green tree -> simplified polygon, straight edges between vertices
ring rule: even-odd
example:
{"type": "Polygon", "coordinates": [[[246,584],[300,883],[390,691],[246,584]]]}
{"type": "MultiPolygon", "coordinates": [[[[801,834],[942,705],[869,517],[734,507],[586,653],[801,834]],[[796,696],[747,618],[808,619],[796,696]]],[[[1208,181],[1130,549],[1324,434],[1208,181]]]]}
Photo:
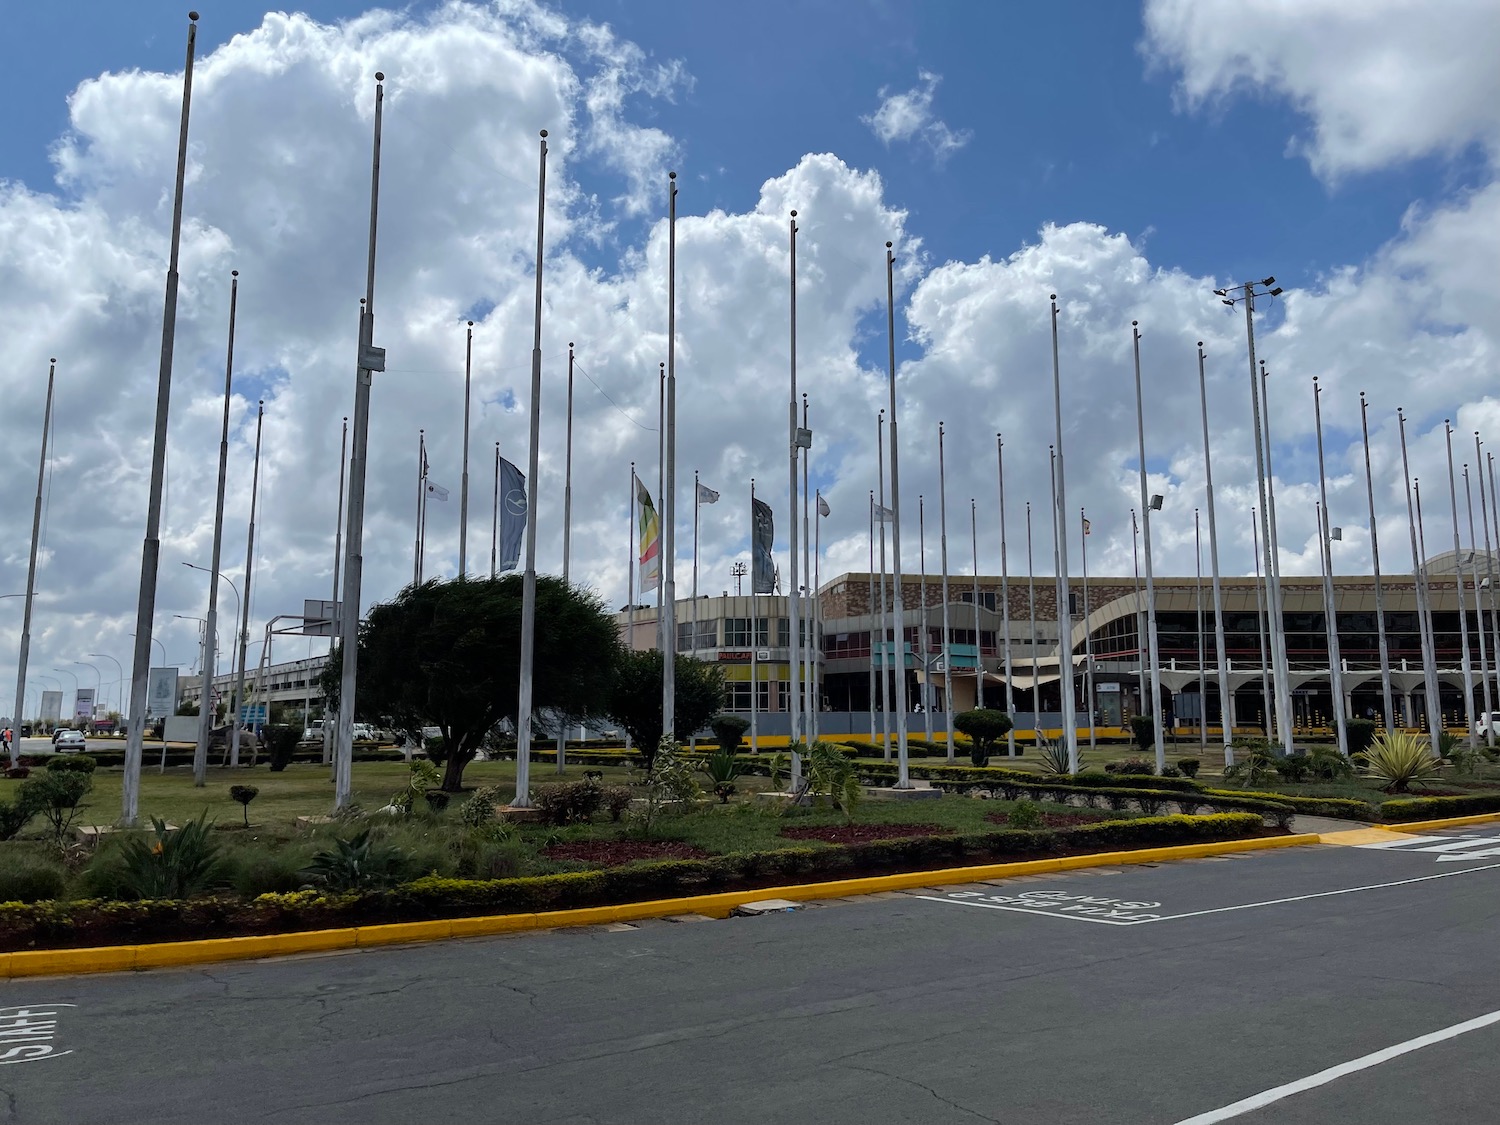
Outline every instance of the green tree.
{"type": "MultiPolygon", "coordinates": [[[[463,772],[491,730],[503,719],[515,720],[518,712],[522,575],[509,575],[495,579],[437,579],[403,589],[392,602],[374,606],[360,628],[356,715],[405,731],[434,725],[442,731],[442,746],[429,753],[445,770],[441,786],[447,792],[461,792],[463,772]]],[[[532,721],[548,711],[571,723],[604,712],[620,647],[616,625],[599,597],[549,576],[537,576],[532,721]]],[[[334,653],[322,678],[330,709],[338,706],[341,661],[334,653]]]]}
{"type": "Polygon", "coordinates": [[[713,717],[708,724],[714,734],[720,749],[732,755],[737,751],[741,744],[743,736],[750,726],[749,721],[738,715],[727,713],[722,713],[713,717]]]}
{"type": "Polygon", "coordinates": [[[977,766],[986,766],[996,743],[1012,729],[1012,721],[1009,715],[1001,711],[989,709],[976,709],[955,715],[953,721],[955,729],[971,739],[971,760],[977,766]]]}
{"type": "MultiPolygon", "coordinates": [[[[657,650],[624,651],[617,662],[604,713],[625,729],[644,758],[648,770],[653,768],[657,750],[663,734],[662,681],[664,660],[657,650]]],[[[675,698],[674,731],[681,738],[701,728],[713,718],[723,704],[724,678],[720,666],[681,655],[675,657],[675,698]]]]}

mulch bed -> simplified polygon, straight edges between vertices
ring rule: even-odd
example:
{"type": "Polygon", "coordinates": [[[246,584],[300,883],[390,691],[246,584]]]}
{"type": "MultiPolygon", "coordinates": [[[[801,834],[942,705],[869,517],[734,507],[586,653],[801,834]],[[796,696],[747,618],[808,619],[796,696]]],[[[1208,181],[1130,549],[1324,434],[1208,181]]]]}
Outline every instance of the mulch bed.
{"type": "Polygon", "coordinates": [[[691,844],[675,841],[597,840],[558,843],[546,848],[543,853],[547,858],[557,860],[573,860],[615,866],[643,859],[699,859],[709,857],[712,853],[691,844]]]}
{"type": "MultiPolygon", "coordinates": [[[[1046,812],[1041,814],[1042,823],[1045,828],[1063,828],[1096,823],[1104,818],[1096,814],[1081,813],[1056,813],[1046,812]]],[[[1008,826],[1008,814],[1001,812],[987,814],[985,820],[1003,826],[1008,826]]]]}
{"type": "Polygon", "coordinates": [[[791,827],[783,828],[779,834],[783,838],[820,841],[836,844],[852,844],[892,838],[945,835],[956,833],[958,829],[935,824],[917,823],[913,824],[869,824],[791,827]]]}

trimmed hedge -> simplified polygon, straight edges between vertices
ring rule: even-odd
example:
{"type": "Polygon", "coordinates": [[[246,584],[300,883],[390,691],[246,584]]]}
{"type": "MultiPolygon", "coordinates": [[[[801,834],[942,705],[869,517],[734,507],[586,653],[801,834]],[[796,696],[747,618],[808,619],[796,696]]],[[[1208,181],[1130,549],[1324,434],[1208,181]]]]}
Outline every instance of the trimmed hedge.
{"type": "Polygon", "coordinates": [[[1324,798],[1288,795],[1274,792],[1238,790],[1206,789],[1205,794],[1215,797],[1240,797],[1252,795],[1258,798],[1289,805],[1299,813],[1336,819],[1370,821],[1380,817],[1377,808],[1373,803],[1351,798],[1324,798]]]}
{"type": "Polygon", "coordinates": [[[1500,811],[1500,793],[1459,796],[1402,798],[1385,802],[1379,808],[1379,819],[1394,822],[1416,821],[1473,815],[1500,811]]]}
{"type": "MultiPolygon", "coordinates": [[[[996,767],[910,765],[909,772],[911,777],[938,782],[976,783],[999,785],[1003,780],[1022,785],[1053,786],[1060,784],[1087,787],[1143,788],[1155,790],[1174,790],[1184,792],[1202,792],[1204,786],[1188,778],[1175,778],[1152,775],[1114,775],[1093,771],[1072,775],[1055,775],[996,767]]],[[[894,764],[880,763],[861,763],[859,772],[873,777],[885,775],[896,776],[899,768],[894,764]]]]}
{"type": "Polygon", "coordinates": [[[636,863],[609,869],[477,882],[430,876],[390,890],[340,895],[309,891],[265,895],[249,900],[221,897],[176,901],[85,901],[0,904],[0,951],[171,941],[204,936],[237,936],[478,915],[549,911],[852,877],[856,875],[930,869],[1050,855],[1248,838],[1263,834],[1260,816],[1235,814],[1107,820],[1070,829],[994,832],[884,840],[854,846],[728,854],[704,859],[636,863]]]}

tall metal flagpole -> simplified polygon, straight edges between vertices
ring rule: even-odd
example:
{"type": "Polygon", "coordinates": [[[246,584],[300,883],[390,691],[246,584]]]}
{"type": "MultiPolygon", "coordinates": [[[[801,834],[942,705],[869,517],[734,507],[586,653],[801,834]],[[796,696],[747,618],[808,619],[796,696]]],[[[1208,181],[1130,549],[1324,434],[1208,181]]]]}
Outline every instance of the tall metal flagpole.
{"type": "MultiPolygon", "coordinates": [[[[1500,537],[1500,493],[1497,493],[1493,454],[1485,451],[1486,471],[1489,481],[1488,501],[1489,505],[1489,516],[1493,521],[1498,540],[1500,537]]],[[[1496,657],[1497,669],[1500,669],[1500,607],[1497,602],[1495,571],[1492,567],[1489,573],[1489,585],[1491,620],[1496,657]]],[[[1486,528],[1486,551],[1493,568],[1493,555],[1489,555],[1489,534],[1486,528]]],[[[1485,497],[1484,484],[1484,474],[1481,474],[1481,502],[1483,507],[1485,497]]]]}
{"type": "MultiPolygon", "coordinates": [[[[1015,711],[1014,702],[1008,579],[1007,534],[1005,511],[1005,493],[1003,467],[1003,435],[997,433],[997,462],[1001,543],[1002,644],[1004,653],[1005,695],[1007,714],[1013,718],[1015,711]]],[[[1009,757],[1014,758],[1016,753],[1013,725],[1007,736],[1009,757]]]]}
{"type": "MultiPolygon", "coordinates": [[[[634,460],[630,464],[630,477],[627,507],[628,540],[627,557],[627,594],[625,610],[627,614],[628,648],[634,652],[635,643],[636,550],[635,543],[635,507],[637,503],[637,484],[634,460]]],[[[629,737],[627,733],[627,748],[629,745],[629,737]]]]}
{"type": "Polygon", "coordinates": [[[224,506],[227,476],[228,442],[237,300],[238,271],[231,272],[231,289],[223,406],[217,472],[214,527],[209,578],[209,597],[205,620],[201,676],[203,687],[200,698],[199,728],[193,756],[193,778],[195,787],[205,787],[209,744],[215,708],[213,702],[213,671],[216,666],[217,601],[223,532],[224,506]]]}
{"type": "MultiPolygon", "coordinates": [[[[1488,503],[1484,465],[1481,456],[1481,443],[1477,430],[1475,436],[1476,459],[1475,474],[1479,481],[1480,506],[1486,567],[1486,578],[1481,585],[1488,595],[1493,659],[1496,670],[1500,674],[1500,614],[1496,613],[1495,594],[1496,584],[1496,574],[1491,544],[1488,503]]],[[[1487,721],[1486,726],[1489,745],[1493,747],[1495,743],[1495,732],[1491,723],[1487,721]]],[[[1480,627],[1484,629],[1484,618],[1481,610],[1480,627]]],[[[1497,675],[1497,688],[1500,688],[1500,675],[1497,675]]],[[[1487,703],[1487,711],[1491,705],[1487,703]]]]}
{"type": "Polygon", "coordinates": [[[891,722],[891,698],[889,665],[894,656],[885,649],[891,635],[887,580],[886,531],[887,514],[884,467],[884,423],[885,409],[878,411],[877,431],[878,477],[878,502],[876,513],[879,532],[879,578],[881,657],[880,689],[884,752],[884,760],[889,761],[892,757],[891,722]]]}
{"type": "MultiPolygon", "coordinates": [[[[1056,453],[1055,446],[1049,444],[1049,469],[1050,505],[1049,510],[1053,543],[1054,589],[1054,622],[1058,635],[1059,674],[1063,660],[1062,646],[1064,613],[1066,608],[1063,604],[1061,588],[1061,569],[1059,563],[1059,540],[1062,530],[1058,525],[1056,477],[1056,453]]],[[[1062,705],[1060,677],[1059,678],[1060,690],[1059,704],[1060,710],[1062,705]]],[[[1059,737],[1063,738],[1064,734],[1061,723],[1059,737]]]]}
{"type": "Polygon", "coordinates": [[[45,404],[37,489],[34,505],[33,520],[18,662],[17,683],[13,721],[16,729],[10,741],[10,765],[12,769],[19,768],[20,727],[24,716],[25,687],[31,637],[31,627],[48,447],[54,392],[56,358],[50,360],[45,404]]]}
{"type": "MultiPolygon", "coordinates": [[[[1432,665],[1436,676],[1437,660],[1437,653],[1434,622],[1431,610],[1430,588],[1427,582],[1426,567],[1424,562],[1424,574],[1421,581],[1422,586],[1426,588],[1424,622],[1432,654],[1432,665]]],[[[1416,513],[1416,526],[1420,555],[1425,561],[1428,557],[1425,546],[1424,519],[1421,500],[1419,479],[1413,477],[1413,491],[1416,513]]],[[[1437,701],[1437,710],[1440,725],[1437,729],[1445,729],[1446,721],[1442,715],[1440,690],[1441,682],[1436,680],[1438,686],[1437,693],[1433,696],[1437,701]]]]}
{"type": "MultiPolygon", "coordinates": [[[[666,362],[659,362],[659,410],[658,439],[658,487],[656,497],[660,517],[660,506],[663,502],[665,477],[666,399],[666,362]]],[[[658,565],[656,591],[657,599],[656,632],[657,636],[656,651],[666,654],[664,631],[665,616],[663,610],[663,584],[661,580],[661,552],[659,527],[658,565]]]]}
{"type": "Polygon", "coordinates": [[[1261,570],[1261,557],[1259,537],[1261,525],[1257,521],[1257,511],[1252,507],[1252,542],[1255,567],[1257,611],[1257,635],[1262,693],[1262,729],[1268,740],[1272,733],[1271,718],[1274,708],[1272,690],[1268,677],[1268,626],[1261,570]]]}
{"type": "Polygon", "coordinates": [[[907,698],[904,632],[904,595],[901,570],[900,525],[899,451],[897,409],[894,319],[894,257],[891,243],[887,241],[888,350],[890,414],[891,418],[890,441],[892,517],[892,566],[894,593],[893,617],[896,630],[896,709],[899,757],[897,788],[912,788],[909,773],[907,698]]]}
{"type": "Polygon", "coordinates": [[[1033,749],[1037,747],[1039,741],[1038,718],[1040,711],[1038,684],[1039,671],[1037,649],[1036,603],[1035,593],[1032,521],[1032,506],[1029,499],[1026,503],[1027,574],[1028,590],[1028,602],[1032,674],[1031,679],[1031,728],[1033,749]]]}
{"type": "MultiPolygon", "coordinates": [[[[1491,690],[1489,657],[1483,609],[1481,599],[1481,582],[1476,564],[1474,572],[1474,598],[1480,654],[1480,673],[1487,737],[1487,741],[1492,747],[1494,735],[1491,719],[1493,712],[1493,698],[1491,690]]],[[[1477,544],[1473,514],[1472,488],[1469,473],[1469,466],[1465,462],[1463,469],[1466,499],[1466,511],[1471,547],[1471,559],[1477,552],[1477,544]]]]}
{"type": "Polygon", "coordinates": [[[1054,293],[1050,297],[1055,420],[1056,470],[1056,493],[1054,519],[1058,554],[1059,620],[1066,623],[1065,629],[1060,625],[1059,648],[1064,737],[1068,755],[1070,773],[1078,773],[1078,755],[1073,666],[1070,585],[1067,546],[1067,504],[1064,465],[1063,420],[1061,404],[1058,329],[1059,311],[1054,293]]]}
{"type": "MultiPolygon", "coordinates": [[[[333,619],[330,623],[330,655],[339,641],[339,631],[341,616],[339,609],[344,505],[348,448],[348,417],[344,416],[343,420],[339,466],[339,479],[338,500],[336,516],[335,549],[331,600],[333,619]]],[[[324,709],[322,751],[322,763],[329,766],[334,760],[334,722],[325,698],[324,709]]]]}
{"type": "Polygon", "coordinates": [[[1273,650],[1279,639],[1281,659],[1272,670],[1281,672],[1279,682],[1273,677],[1278,695],[1278,710],[1286,719],[1283,743],[1287,753],[1292,752],[1294,735],[1294,713],[1290,695],[1289,658],[1285,635],[1284,602],[1281,591],[1281,580],[1271,425],[1268,374],[1265,363],[1262,359],[1259,363],[1261,377],[1260,392],[1264,412],[1262,423],[1265,445],[1266,491],[1268,514],[1269,581],[1275,608],[1270,621],[1272,632],[1273,650]]]}
{"type": "Polygon", "coordinates": [[[668,332],[667,391],[665,450],[666,469],[662,500],[661,577],[664,610],[663,685],[662,691],[664,736],[675,741],[675,663],[676,641],[675,556],[675,478],[676,430],[675,328],[676,172],[669,172],[668,332]]]}
{"type": "Polygon", "coordinates": [[[943,669],[946,757],[951,762],[955,757],[953,722],[951,636],[948,577],[949,571],[947,545],[946,519],[945,436],[944,424],[940,421],[938,427],[940,534],[941,597],[942,601],[941,622],[943,635],[941,645],[943,669]]]}
{"type": "Polygon", "coordinates": [[[1206,753],[1206,687],[1204,665],[1204,633],[1202,583],[1202,557],[1200,512],[1196,507],[1194,511],[1195,529],[1195,581],[1198,687],[1198,726],[1200,754],[1206,753]]]}
{"type": "Polygon", "coordinates": [[[1146,641],[1146,616],[1140,594],[1139,531],[1135,509],[1130,508],[1133,542],[1133,594],[1136,600],[1137,610],[1136,619],[1138,658],[1138,696],[1140,712],[1144,714],[1149,704],[1146,683],[1146,668],[1149,655],[1149,647],[1146,641]]]}
{"type": "MultiPolygon", "coordinates": [[[[801,627],[793,636],[798,642],[801,656],[800,687],[801,693],[803,733],[810,747],[813,737],[813,724],[814,704],[812,696],[811,667],[814,660],[816,637],[812,624],[812,612],[810,608],[817,596],[815,589],[809,592],[807,601],[801,608],[801,627]]],[[[812,534],[809,519],[810,483],[809,448],[803,447],[801,451],[802,489],[801,499],[802,513],[802,581],[805,586],[812,574],[811,556],[812,534]]],[[[803,436],[810,440],[808,394],[802,392],[802,422],[803,436]]],[[[794,676],[794,695],[799,686],[794,676]]]]}
{"type": "Polygon", "coordinates": [[[789,326],[790,384],[788,421],[789,483],[789,580],[787,587],[790,635],[789,730],[789,745],[792,751],[792,790],[796,793],[800,778],[800,761],[796,748],[799,737],[799,685],[798,681],[801,639],[798,576],[798,464],[800,453],[797,413],[797,265],[796,260],[797,212],[792,210],[788,219],[790,306],[789,326]]]}
{"type": "Polygon", "coordinates": [[[1087,543],[1090,527],[1084,508],[1080,507],[1081,557],[1083,613],[1084,623],[1085,690],[1087,702],[1086,709],[1088,718],[1089,744],[1091,752],[1096,748],[1096,695],[1091,647],[1091,629],[1089,624],[1090,604],[1088,592],[1087,543]]]}
{"type": "Polygon", "coordinates": [[[814,541],[813,564],[814,569],[813,586],[815,599],[813,616],[815,645],[812,661],[813,691],[813,707],[811,713],[811,728],[814,741],[818,739],[820,732],[820,717],[822,706],[821,679],[821,655],[822,623],[820,574],[821,552],[821,523],[827,512],[824,500],[819,489],[815,496],[814,541]]]}
{"type": "MultiPolygon", "coordinates": [[[[872,745],[877,741],[876,709],[876,660],[877,644],[875,570],[875,491],[870,489],[869,504],[870,517],[869,530],[869,586],[868,609],[871,621],[869,633],[870,642],[869,677],[869,714],[872,745]]],[[[879,617],[881,627],[878,635],[883,639],[883,608],[879,617]]],[[[885,757],[889,760],[889,745],[887,740],[885,757]]],[[[882,572],[882,602],[883,598],[883,576],[882,572]]]]}
{"type": "Polygon", "coordinates": [[[923,708],[925,741],[930,745],[933,737],[933,729],[931,715],[933,701],[930,680],[930,663],[927,658],[929,635],[926,591],[925,550],[925,498],[919,493],[919,599],[921,604],[919,618],[920,641],[917,647],[918,656],[922,663],[923,679],[919,693],[919,699],[923,708]]]}
{"type": "Polygon", "coordinates": [[[1474,691],[1472,662],[1466,611],[1463,607],[1466,581],[1461,548],[1456,495],[1456,484],[1452,451],[1452,424],[1445,418],[1445,431],[1450,489],[1450,506],[1452,520],[1461,645],[1461,669],[1464,685],[1464,713],[1467,732],[1467,740],[1471,749],[1476,749],[1477,743],[1473,707],[1474,691]]]}
{"type": "Polygon", "coordinates": [[[758,649],[759,640],[756,617],[756,606],[757,598],[755,590],[754,564],[755,506],[755,477],[750,479],[750,516],[751,538],[751,624],[750,628],[751,658],[750,696],[751,702],[751,723],[750,732],[752,753],[758,753],[758,684],[759,680],[758,649]]]}
{"type": "MultiPolygon", "coordinates": [[[[1349,757],[1342,672],[1342,661],[1337,622],[1337,610],[1332,575],[1331,532],[1326,489],[1326,480],[1321,420],[1321,387],[1318,379],[1314,376],[1315,420],[1318,455],[1320,507],[1320,558],[1323,564],[1325,609],[1331,692],[1337,744],[1340,755],[1349,757]]],[[[1455,504],[1455,533],[1456,529],[1456,508],[1455,504]]]]}
{"type": "Polygon", "coordinates": [[[383,74],[377,71],[372,160],[370,218],[367,263],[367,289],[360,329],[348,506],[340,632],[342,657],[340,701],[336,746],[334,809],[344,809],[350,802],[352,778],[352,747],[357,681],[358,650],[357,643],[362,593],[362,546],[369,421],[370,394],[374,372],[385,370],[385,351],[373,344],[374,303],[381,131],[383,116],[383,74]]]}
{"type": "Polygon", "coordinates": [[[1433,741],[1433,754],[1437,753],[1436,736],[1441,727],[1440,708],[1432,641],[1427,622],[1427,607],[1424,557],[1419,546],[1418,533],[1418,518],[1414,504],[1413,482],[1410,473],[1405,434],[1405,420],[1403,410],[1398,406],[1398,429],[1402,453],[1403,471],[1408,508],[1410,543],[1418,607],[1420,639],[1424,673],[1425,705],[1429,734],[1433,741]]]}
{"type": "MultiPolygon", "coordinates": [[[[144,539],[132,668],[131,695],[122,790],[121,826],[133,829],[138,823],[139,788],[160,552],[160,526],[165,475],[170,397],[179,281],[178,271],[192,83],[198,13],[191,10],[187,41],[168,267],[165,288],[163,322],[148,510],[144,539]]],[[[27,598],[28,611],[33,599],[27,598]]]]}
{"type": "Polygon", "coordinates": [[[977,500],[971,496],[971,546],[973,577],[972,597],[974,608],[974,625],[976,656],[976,687],[975,706],[980,709],[984,709],[984,683],[985,671],[983,662],[979,580],[977,548],[977,500]]]}
{"type": "Polygon", "coordinates": [[[1148,629],[1147,635],[1150,664],[1151,691],[1153,711],[1152,724],[1155,745],[1156,773],[1161,773],[1165,766],[1163,718],[1156,616],[1155,610],[1153,565],[1150,528],[1151,524],[1150,513],[1152,509],[1148,492],[1145,458],[1143,397],[1141,380],[1140,347],[1141,334],[1136,321],[1132,321],[1135,383],[1138,427],[1139,481],[1145,563],[1145,589],[1148,629]]]}
{"type": "Polygon", "coordinates": [[[700,518],[701,508],[699,471],[694,469],[693,547],[692,598],[693,602],[692,617],[692,642],[690,654],[695,656],[698,646],[698,620],[699,616],[698,593],[698,569],[700,518]]]}
{"type": "MultiPolygon", "coordinates": [[[[492,501],[492,527],[490,561],[491,565],[490,579],[497,578],[497,537],[498,529],[500,470],[501,466],[500,442],[496,440],[495,445],[494,470],[494,485],[492,501]]],[[[634,495],[632,491],[631,503],[634,504],[634,495]]],[[[632,479],[632,489],[634,483],[632,479]]]]}
{"type": "Polygon", "coordinates": [[[529,785],[536,615],[536,528],[539,464],[542,351],[542,308],[547,130],[540,130],[539,153],[538,208],[533,341],[530,402],[530,441],[528,459],[526,543],[526,561],[523,583],[519,690],[517,723],[516,790],[513,807],[530,807],[529,785]]]}
{"type": "Polygon", "coordinates": [[[1204,342],[1199,341],[1197,351],[1204,446],[1206,499],[1209,531],[1209,549],[1211,562],[1216,664],[1221,712],[1221,731],[1225,767],[1233,766],[1233,705],[1229,679],[1228,661],[1223,619],[1224,615],[1219,561],[1207,409],[1204,342]]]}
{"type": "Polygon", "coordinates": [[[1368,403],[1362,390],[1360,396],[1362,431],[1369,512],[1369,527],[1373,570],[1379,658],[1385,725],[1388,731],[1395,732],[1396,716],[1393,701],[1390,663],[1379,556],[1377,523],[1374,500],[1368,425],[1368,403]]]}
{"type": "Polygon", "coordinates": [[[256,518],[258,501],[258,475],[262,438],[264,407],[262,399],[258,404],[256,439],[253,466],[251,504],[248,526],[246,560],[241,597],[241,619],[234,715],[231,720],[230,743],[230,766],[239,766],[239,734],[244,703],[248,639],[248,621],[250,616],[256,518]]]}
{"type": "Polygon", "coordinates": [[[423,542],[424,498],[426,479],[425,433],[424,429],[419,429],[419,448],[417,490],[414,524],[414,544],[413,585],[420,585],[422,581],[422,554],[423,542]]]}
{"type": "MultiPolygon", "coordinates": [[[[570,585],[571,511],[571,476],[573,428],[574,345],[571,340],[568,345],[568,366],[566,412],[565,462],[562,577],[565,585],[570,585]]],[[[559,715],[556,745],[555,762],[556,774],[564,774],[566,761],[566,724],[564,716],[559,715]]],[[[696,543],[695,539],[695,580],[696,576],[696,543]]],[[[695,611],[696,615],[696,589],[695,585],[695,611]]]]}
{"type": "Polygon", "coordinates": [[[464,409],[460,514],[459,576],[467,577],[467,524],[469,489],[469,452],[470,430],[471,374],[473,323],[472,319],[467,322],[466,339],[464,409]]]}

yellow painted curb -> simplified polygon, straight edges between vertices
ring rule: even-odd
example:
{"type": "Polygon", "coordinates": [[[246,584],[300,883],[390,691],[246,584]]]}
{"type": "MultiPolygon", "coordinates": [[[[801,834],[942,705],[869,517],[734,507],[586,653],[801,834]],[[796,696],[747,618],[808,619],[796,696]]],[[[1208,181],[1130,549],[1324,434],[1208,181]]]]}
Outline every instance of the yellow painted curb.
{"type": "Polygon", "coordinates": [[[773,898],[808,901],[1106,866],[1142,864],[1315,844],[1321,841],[1317,833],[1236,840],[945,869],[557,911],[448,919],[270,935],[126,946],[0,953],[0,978],[121,971],[269,957],[334,950],[642,920],[690,913],[723,919],[742,904],[773,898]]]}
{"type": "Polygon", "coordinates": [[[1320,834],[1320,842],[1326,845],[1343,846],[1358,846],[1375,843],[1389,842],[1388,830],[1374,827],[1320,834]]]}
{"type": "Polygon", "coordinates": [[[1387,832],[1418,832],[1449,827],[1459,827],[1500,821],[1500,813],[1490,813],[1461,817],[1386,825],[1382,824],[1375,827],[1387,832]]]}

